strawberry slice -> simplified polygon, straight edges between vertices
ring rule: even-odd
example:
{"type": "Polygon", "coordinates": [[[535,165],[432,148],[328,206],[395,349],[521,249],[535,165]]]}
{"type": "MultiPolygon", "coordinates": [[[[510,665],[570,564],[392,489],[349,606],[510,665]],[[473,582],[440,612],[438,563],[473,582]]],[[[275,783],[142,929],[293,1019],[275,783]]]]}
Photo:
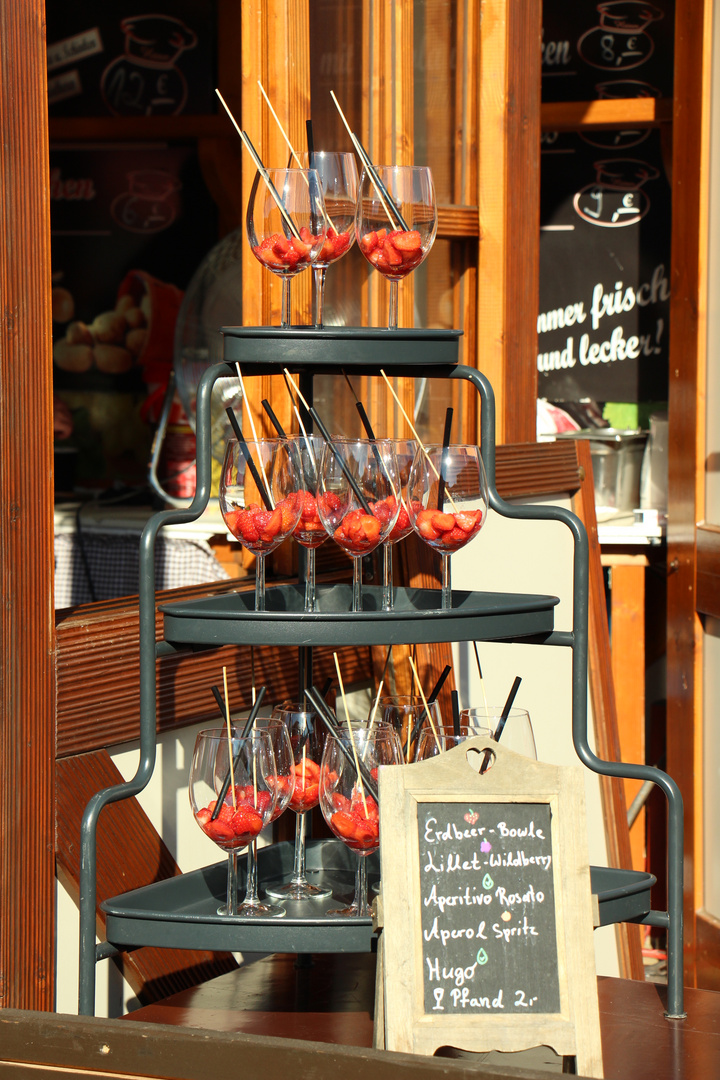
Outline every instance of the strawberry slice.
{"type": "Polygon", "coordinates": [[[432,526],[439,532],[446,532],[452,530],[455,526],[455,519],[453,515],[444,513],[436,510],[432,515],[432,526]]]}
{"type": "Polygon", "coordinates": [[[357,819],[350,813],[343,811],[339,811],[331,816],[330,824],[334,832],[343,839],[354,840],[357,834],[357,819]]]}
{"type": "Polygon", "coordinates": [[[272,239],[273,239],[272,249],[275,254],[279,256],[283,256],[287,254],[290,249],[290,243],[287,238],[277,233],[272,239]]]}
{"type": "Polygon", "coordinates": [[[312,246],[310,242],[303,241],[297,237],[292,237],[291,244],[300,257],[305,258],[309,255],[312,246]]]}
{"type": "Polygon", "coordinates": [[[203,831],[217,843],[221,844],[230,842],[234,840],[235,834],[231,824],[224,822],[222,823],[219,818],[214,821],[208,821],[203,827],[203,831]]]}
{"type": "Polygon", "coordinates": [[[244,806],[239,808],[233,817],[230,825],[235,836],[242,840],[251,839],[258,835],[262,829],[263,825],[263,817],[252,808],[248,806],[244,806]]]}
{"type": "Polygon", "coordinates": [[[397,250],[407,252],[413,252],[421,248],[422,244],[420,233],[416,230],[410,230],[406,232],[401,232],[393,237],[393,244],[397,250]]]}
{"type": "Polygon", "coordinates": [[[359,241],[359,245],[364,253],[368,256],[377,247],[378,241],[378,237],[377,232],[373,231],[364,235],[359,241]]]}
{"type": "Polygon", "coordinates": [[[365,536],[367,543],[373,543],[379,538],[381,530],[381,522],[374,517],[369,515],[363,515],[360,524],[365,536]]]}

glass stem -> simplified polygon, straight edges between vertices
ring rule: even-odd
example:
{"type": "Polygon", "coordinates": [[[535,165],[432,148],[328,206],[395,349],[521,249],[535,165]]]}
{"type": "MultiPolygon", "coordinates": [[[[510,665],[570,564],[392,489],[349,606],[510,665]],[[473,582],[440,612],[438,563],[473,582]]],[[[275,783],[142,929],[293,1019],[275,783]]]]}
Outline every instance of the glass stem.
{"type": "Polygon", "coordinates": [[[325,285],[326,267],[315,267],[313,271],[314,275],[315,293],[315,327],[319,328],[323,326],[324,306],[324,293],[325,285]]]}
{"type": "Polygon", "coordinates": [[[390,280],[390,287],[389,314],[388,329],[396,329],[398,326],[398,280],[390,280]]]}
{"type": "Polygon", "coordinates": [[[442,558],[442,610],[448,610],[452,608],[452,595],[451,582],[450,559],[449,555],[443,553],[442,558]]]}
{"type": "Polygon", "coordinates": [[[281,328],[289,328],[291,325],[291,277],[283,277],[282,282],[282,295],[281,328]]]}
{"type": "Polygon", "coordinates": [[[306,551],[306,569],[304,610],[312,613],[315,609],[315,548],[308,548],[306,551]]]}
{"type": "Polygon", "coordinates": [[[366,856],[359,854],[356,872],[355,885],[355,895],[352,906],[357,910],[357,914],[361,916],[366,915],[368,911],[367,894],[367,865],[366,856]]]}
{"type": "Polygon", "coordinates": [[[383,544],[383,610],[388,611],[393,610],[393,577],[392,554],[392,545],[388,543],[383,544]]]}
{"type": "Polygon", "coordinates": [[[257,865],[257,840],[253,840],[248,847],[247,860],[247,871],[246,892],[244,904],[249,905],[254,905],[259,904],[257,865]]]}
{"type": "Polygon", "coordinates": [[[265,555],[256,555],[256,562],[255,600],[255,611],[265,611],[265,555]]]}
{"type": "Polygon", "coordinates": [[[362,596],[362,557],[353,557],[353,585],[352,610],[358,612],[362,611],[363,607],[362,596]]]}
{"type": "Polygon", "coordinates": [[[306,884],[305,869],[305,813],[296,813],[296,820],[295,841],[293,874],[291,880],[292,885],[301,885],[306,884]]]}
{"type": "Polygon", "coordinates": [[[228,855],[227,894],[226,895],[226,909],[228,915],[235,915],[237,912],[237,851],[230,851],[228,855]]]}

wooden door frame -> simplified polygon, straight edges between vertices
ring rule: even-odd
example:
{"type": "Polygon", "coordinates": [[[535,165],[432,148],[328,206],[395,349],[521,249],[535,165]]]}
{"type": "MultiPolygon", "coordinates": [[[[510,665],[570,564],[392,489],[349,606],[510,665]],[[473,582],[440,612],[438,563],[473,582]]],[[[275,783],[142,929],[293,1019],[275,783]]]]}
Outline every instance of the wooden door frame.
{"type": "Polygon", "coordinates": [[[0,0],[0,161],[2,172],[0,274],[0,570],[2,574],[0,742],[0,816],[2,864],[0,884],[0,1008],[52,1009],[55,985],[54,756],[53,481],[52,367],[51,354],[49,172],[44,0],[0,0]]]}

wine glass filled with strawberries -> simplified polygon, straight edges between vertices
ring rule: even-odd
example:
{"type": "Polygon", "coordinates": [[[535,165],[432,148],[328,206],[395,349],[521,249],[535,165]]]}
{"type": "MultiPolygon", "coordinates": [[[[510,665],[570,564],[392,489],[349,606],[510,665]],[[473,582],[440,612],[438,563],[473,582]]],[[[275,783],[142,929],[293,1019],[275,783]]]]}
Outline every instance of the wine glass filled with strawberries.
{"type": "Polygon", "coordinates": [[[360,250],[368,262],[390,282],[388,329],[396,329],[398,324],[398,283],[422,263],[433,245],[437,231],[437,207],[432,175],[429,168],[416,166],[381,166],[363,170],[356,212],[356,231],[360,250]]]}
{"type": "Polygon", "coordinates": [[[362,558],[376,549],[390,534],[397,520],[400,507],[400,486],[397,462],[392,444],[385,440],[353,439],[335,439],[324,448],[320,472],[320,492],[317,501],[320,518],[327,532],[353,560],[353,588],[352,611],[362,611],[362,558]]]}
{"type": "Polygon", "coordinates": [[[355,241],[355,210],[357,198],[358,178],[355,156],[351,153],[329,152],[322,151],[304,155],[303,163],[317,171],[323,196],[326,215],[326,237],[320,253],[312,266],[315,286],[315,327],[323,327],[325,278],[328,267],[337,261],[349,251],[355,241]]]}
{"type": "Polygon", "coordinates": [[[379,848],[379,812],[377,798],[378,770],[380,766],[402,764],[402,753],[396,732],[386,724],[367,722],[338,727],[336,735],[327,738],[320,773],[320,803],[322,814],[331,831],[358,855],[354,900],[349,906],[328,911],[329,915],[365,917],[370,914],[367,897],[367,856],[379,848]]]}
{"type": "Polygon", "coordinates": [[[315,550],[328,539],[328,535],[320,519],[317,503],[319,488],[319,478],[324,442],[319,436],[303,434],[294,440],[300,460],[305,487],[299,493],[302,503],[299,520],[293,532],[293,537],[306,551],[305,588],[304,611],[309,612],[315,611],[316,604],[315,585],[315,550]]]}
{"type": "Polygon", "coordinates": [[[413,531],[407,507],[407,484],[417,445],[413,439],[394,439],[384,441],[392,446],[398,467],[399,483],[397,498],[392,494],[385,502],[391,510],[395,509],[396,502],[399,502],[398,516],[390,533],[383,543],[383,610],[390,611],[394,606],[393,571],[393,546],[413,531]]]}
{"type": "Polygon", "coordinates": [[[319,719],[314,711],[298,703],[285,702],[274,709],[272,718],[280,721],[287,729],[292,747],[294,763],[294,789],[288,805],[296,814],[296,823],[293,872],[290,881],[282,884],[267,886],[266,893],[274,899],[295,900],[306,900],[325,897],[331,894],[331,889],[309,882],[305,866],[305,845],[307,813],[319,804],[320,765],[324,744],[324,738],[319,719]]]}
{"type": "Polygon", "coordinates": [[[439,552],[442,558],[442,609],[452,608],[452,596],[450,574],[450,555],[473,540],[486,521],[488,509],[488,485],[479,447],[474,445],[422,446],[417,450],[411,471],[408,486],[408,507],[413,528],[429,545],[439,552]]]}
{"type": "Polygon", "coordinates": [[[262,178],[257,172],[251,191],[246,214],[246,229],[252,252],[259,261],[283,280],[281,327],[288,328],[291,323],[291,281],[294,276],[313,265],[320,256],[326,237],[326,217],[319,176],[315,169],[269,169],[262,178]]]}
{"type": "Polygon", "coordinates": [[[255,611],[265,610],[265,556],[279,546],[295,529],[301,514],[303,481],[302,467],[293,441],[280,439],[249,441],[234,439],[227,444],[219,487],[219,504],[225,522],[231,534],[256,556],[255,611]]]}
{"type": "Polygon", "coordinates": [[[271,818],[276,801],[277,775],[272,743],[266,731],[255,730],[243,737],[235,727],[200,730],[196,738],[189,778],[189,797],[195,819],[200,828],[228,855],[228,872],[226,904],[218,909],[218,915],[256,915],[251,905],[237,904],[237,855],[254,841],[271,818]]]}

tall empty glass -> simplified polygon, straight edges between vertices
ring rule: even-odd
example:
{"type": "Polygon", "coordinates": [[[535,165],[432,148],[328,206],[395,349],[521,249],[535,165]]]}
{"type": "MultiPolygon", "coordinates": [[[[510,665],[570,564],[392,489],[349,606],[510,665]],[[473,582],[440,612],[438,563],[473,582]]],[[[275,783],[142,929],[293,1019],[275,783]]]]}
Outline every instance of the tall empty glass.
{"type": "MultiPolygon", "coordinates": [[[[499,739],[503,746],[526,757],[537,760],[537,751],[529,712],[525,709],[513,707],[510,710],[499,739]]],[[[490,728],[491,737],[495,738],[503,711],[502,706],[488,705],[462,709],[460,716],[461,724],[467,725],[473,733],[483,734],[490,728]]]]}

